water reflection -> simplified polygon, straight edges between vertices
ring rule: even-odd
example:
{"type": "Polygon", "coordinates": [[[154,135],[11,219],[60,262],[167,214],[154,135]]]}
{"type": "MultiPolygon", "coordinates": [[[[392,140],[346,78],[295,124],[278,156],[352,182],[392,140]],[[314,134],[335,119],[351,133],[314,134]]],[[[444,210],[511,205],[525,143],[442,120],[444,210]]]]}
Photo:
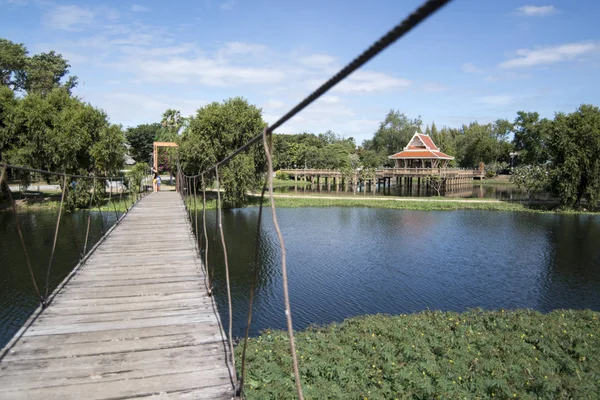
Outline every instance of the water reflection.
{"type": "MultiPolygon", "coordinates": [[[[351,186],[345,187],[333,185],[322,185],[310,184],[305,186],[299,185],[294,185],[292,181],[290,186],[279,187],[274,190],[279,193],[312,194],[322,194],[344,196],[356,194],[362,196],[379,196],[424,197],[438,196],[436,191],[423,185],[401,186],[392,185],[388,187],[382,184],[376,185],[362,185],[356,188],[356,192],[351,186]]],[[[464,185],[445,192],[443,196],[449,198],[486,198],[517,201],[528,200],[527,194],[522,190],[513,185],[501,184],[478,184],[476,180],[472,185],[464,185]]],[[[548,200],[552,197],[547,193],[536,193],[533,198],[535,200],[548,200]]]]}
{"type": "MultiPolygon", "coordinates": [[[[0,347],[4,346],[35,310],[39,304],[26,263],[20,240],[16,232],[15,218],[12,212],[4,211],[0,213],[0,347]]],[[[45,292],[45,277],[53,242],[57,215],[57,210],[20,212],[18,217],[37,284],[41,292],[45,292]]],[[[63,214],[50,276],[49,289],[50,293],[70,272],[79,260],[87,225],[87,212],[79,211],[74,213],[63,214]]],[[[115,222],[116,216],[112,213],[91,212],[92,219],[88,249],[101,238],[102,224],[106,230],[115,222]]]]}
{"type": "MultiPolygon", "coordinates": [[[[474,306],[489,309],[526,307],[546,311],[558,308],[589,308],[600,311],[600,218],[596,216],[554,215],[477,211],[429,212],[358,208],[304,208],[278,210],[287,248],[290,288],[295,326],[299,330],[313,323],[327,323],[360,314],[380,312],[394,314],[432,309],[463,311],[474,306]]],[[[234,335],[242,335],[245,323],[256,227],[257,209],[247,209],[225,213],[223,222],[228,238],[234,307],[234,335]]],[[[253,329],[253,335],[264,328],[285,328],[278,244],[267,214],[261,239],[259,280],[253,329]]],[[[217,298],[223,321],[228,321],[223,268],[217,267],[217,298]]],[[[219,255],[213,255],[216,265],[223,265],[219,255]]]]}

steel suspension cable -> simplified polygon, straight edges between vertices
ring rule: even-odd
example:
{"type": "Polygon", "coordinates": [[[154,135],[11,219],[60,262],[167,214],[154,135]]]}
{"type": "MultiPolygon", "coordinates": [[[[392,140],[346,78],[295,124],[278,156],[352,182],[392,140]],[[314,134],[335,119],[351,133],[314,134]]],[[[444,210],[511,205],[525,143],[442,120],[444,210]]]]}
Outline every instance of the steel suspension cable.
{"type": "Polygon", "coordinates": [[[295,346],[291,309],[290,305],[288,283],[286,259],[286,250],[284,240],[278,223],[274,198],[273,187],[273,167],[271,151],[267,138],[268,134],[268,128],[263,129],[263,142],[267,160],[267,172],[269,188],[269,193],[273,223],[278,237],[281,250],[281,264],[285,311],[287,322],[287,326],[290,343],[290,349],[292,357],[295,381],[299,399],[303,400],[303,393],[300,379],[297,356],[295,346]]]}
{"type": "Polygon", "coordinates": [[[54,239],[49,261],[46,273],[45,292],[43,304],[45,308],[49,293],[50,277],[51,268],[56,246],[62,213],[65,195],[67,188],[66,177],[67,179],[66,173],[63,178],[63,187],[57,221],[56,223],[54,239]]]}
{"type": "MultiPolygon", "coordinates": [[[[233,314],[229,270],[227,250],[223,228],[222,223],[222,209],[220,191],[219,172],[217,167],[215,170],[217,189],[217,203],[218,225],[220,232],[221,241],[224,259],[226,278],[229,313],[229,324],[228,335],[230,347],[232,367],[235,368],[235,360],[234,347],[232,335],[233,314]]],[[[237,383],[237,378],[234,373],[233,379],[234,381],[234,387],[237,383]]]]}
{"type": "MultiPolygon", "coordinates": [[[[13,212],[15,217],[15,223],[17,230],[18,235],[24,252],[26,262],[30,275],[35,292],[41,304],[44,304],[44,299],[41,294],[37,284],[34,272],[32,267],[20,225],[18,214],[16,207],[16,203],[12,195],[10,187],[7,182],[7,195],[10,203],[11,203],[13,212]]],[[[2,176],[0,180],[0,186],[3,180],[6,176],[7,165],[4,165],[2,176]]]]}
{"type": "MultiPolygon", "coordinates": [[[[401,22],[389,31],[327,81],[318,88],[273,124],[267,128],[267,133],[271,134],[278,128],[339,83],[376,56],[427,18],[452,0],[429,0],[424,3],[401,22]]],[[[261,140],[263,134],[260,133],[233,152],[201,173],[205,173],[214,170],[216,167],[226,165],[232,158],[245,151],[253,144],[261,140]]]]}

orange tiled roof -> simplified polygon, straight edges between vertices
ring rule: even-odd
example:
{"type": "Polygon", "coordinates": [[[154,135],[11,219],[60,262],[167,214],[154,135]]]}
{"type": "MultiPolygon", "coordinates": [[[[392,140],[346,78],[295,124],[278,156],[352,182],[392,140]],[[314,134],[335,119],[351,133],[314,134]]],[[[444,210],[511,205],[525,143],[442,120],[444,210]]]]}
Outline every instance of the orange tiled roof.
{"type": "Polygon", "coordinates": [[[451,160],[455,158],[439,151],[431,150],[405,150],[400,152],[388,157],[388,158],[393,159],[446,159],[451,160]]]}
{"type": "Polygon", "coordinates": [[[439,149],[433,142],[431,138],[427,135],[423,134],[419,134],[419,137],[423,143],[427,146],[428,149],[433,150],[439,151],[439,149]]]}

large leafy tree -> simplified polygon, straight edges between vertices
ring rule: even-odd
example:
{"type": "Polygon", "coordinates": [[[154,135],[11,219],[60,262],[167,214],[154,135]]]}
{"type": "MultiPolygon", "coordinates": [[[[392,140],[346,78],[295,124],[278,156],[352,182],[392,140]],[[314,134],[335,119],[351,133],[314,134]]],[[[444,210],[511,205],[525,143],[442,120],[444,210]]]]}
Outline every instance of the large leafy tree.
{"type": "Polygon", "coordinates": [[[16,101],[7,112],[2,114],[4,135],[2,158],[11,163],[55,171],[63,171],[69,173],[83,173],[112,174],[118,172],[123,163],[124,139],[120,126],[110,125],[105,113],[69,94],[65,88],[56,88],[44,96],[40,94],[30,94],[16,101]]]}
{"type": "Polygon", "coordinates": [[[50,93],[54,88],[61,87],[70,92],[77,84],[77,76],[68,77],[64,84],[60,81],[68,75],[70,66],[68,62],[61,55],[51,51],[47,53],[41,53],[30,57],[24,44],[16,44],[9,40],[0,38],[0,85],[8,87],[16,91],[24,91],[30,94],[34,93],[44,95],[50,93]]]}
{"type": "Polygon", "coordinates": [[[146,162],[150,159],[153,149],[153,143],[156,139],[163,128],[160,123],[154,123],[152,124],[141,124],[135,127],[128,128],[125,134],[127,141],[130,146],[130,154],[136,161],[141,163],[146,162]]]}
{"type": "MultiPolygon", "coordinates": [[[[363,146],[365,150],[372,150],[384,157],[391,155],[400,151],[405,147],[414,133],[419,129],[422,122],[420,117],[413,119],[408,118],[404,113],[401,113],[397,110],[390,110],[374,135],[373,139],[364,141],[363,146]]],[[[388,164],[393,166],[393,162],[386,159],[388,164]]]]}
{"type": "Polygon", "coordinates": [[[552,123],[548,123],[549,133],[549,150],[552,160],[553,171],[551,177],[553,190],[560,200],[563,206],[572,207],[580,205],[582,198],[586,200],[589,207],[595,208],[600,197],[600,108],[590,105],[581,105],[576,112],[569,114],[558,113],[552,123]]]}
{"type": "Polygon", "coordinates": [[[540,120],[538,112],[529,112],[519,111],[513,125],[514,133],[514,137],[513,142],[515,150],[519,152],[519,162],[522,164],[541,164],[548,161],[549,155],[547,150],[548,142],[548,130],[550,121],[546,119],[540,120]]]}
{"type": "Polygon", "coordinates": [[[311,133],[291,134],[276,134],[273,139],[274,143],[274,165],[276,169],[289,168],[318,168],[339,169],[347,167],[350,161],[350,155],[355,153],[355,143],[353,138],[344,138],[330,131],[327,132],[316,135],[311,133]]]}
{"type": "Polygon", "coordinates": [[[27,50],[23,44],[17,44],[3,38],[0,38],[0,85],[8,87],[14,90],[17,88],[21,79],[27,64],[27,50]]]}
{"type": "MultiPolygon", "coordinates": [[[[250,104],[244,98],[236,97],[227,100],[221,103],[214,102],[199,109],[181,138],[180,152],[182,164],[186,173],[198,173],[207,169],[255,136],[261,133],[266,124],[262,118],[260,109],[250,104]]],[[[225,189],[223,198],[225,207],[242,207],[248,202],[247,192],[258,188],[264,178],[265,166],[264,150],[261,141],[244,153],[238,155],[227,164],[219,169],[221,187],[225,189]]]]}

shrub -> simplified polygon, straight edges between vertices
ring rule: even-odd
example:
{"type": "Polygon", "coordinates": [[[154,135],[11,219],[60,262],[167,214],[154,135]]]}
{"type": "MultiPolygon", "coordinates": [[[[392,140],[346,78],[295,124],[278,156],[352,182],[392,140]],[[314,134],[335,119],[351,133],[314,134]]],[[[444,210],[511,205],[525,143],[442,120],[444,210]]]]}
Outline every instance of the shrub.
{"type": "MultiPolygon", "coordinates": [[[[600,327],[599,312],[560,310],[545,314],[530,310],[484,312],[479,309],[462,313],[431,311],[410,315],[389,316],[377,315],[352,318],[342,323],[310,328],[296,334],[296,344],[305,398],[368,399],[502,398],[536,399],[543,398],[600,398],[600,327]]],[[[285,332],[268,330],[248,342],[245,391],[249,399],[269,399],[292,398],[295,392],[288,338],[285,332]]],[[[241,354],[241,345],[236,352],[241,354]]]]}

